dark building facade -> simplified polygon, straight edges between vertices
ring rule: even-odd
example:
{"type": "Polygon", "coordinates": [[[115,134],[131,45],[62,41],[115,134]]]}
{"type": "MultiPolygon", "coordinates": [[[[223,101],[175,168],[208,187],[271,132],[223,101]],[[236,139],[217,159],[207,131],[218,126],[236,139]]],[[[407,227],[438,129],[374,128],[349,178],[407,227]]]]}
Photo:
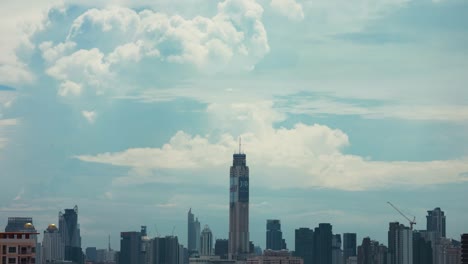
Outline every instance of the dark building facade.
{"type": "Polygon", "coordinates": [[[439,238],[440,237],[446,237],[446,217],[443,211],[438,207],[433,210],[428,211],[427,210],[428,214],[426,217],[427,231],[433,231],[437,233],[439,238]]]}
{"type": "Polygon", "coordinates": [[[413,232],[413,264],[433,264],[433,255],[431,243],[430,241],[426,241],[421,234],[422,233],[417,232],[413,232]]]}
{"type": "Polygon", "coordinates": [[[468,233],[466,234],[462,234],[461,239],[461,264],[468,264],[468,233]]]}
{"type": "Polygon", "coordinates": [[[314,264],[332,264],[332,225],[328,223],[320,223],[318,227],[315,228],[314,233],[313,254],[314,264]]]}
{"type": "Polygon", "coordinates": [[[250,250],[249,241],[249,168],[246,164],[246,155],[241,153],[239,148],[239,153],[233,155],[233,164],[230,169],[230,189],[229,222],[229,258],[242,260],[246,258],[250,250]]]}
{"type": "Polygon", "coordinates": [[[227,259],[228,257],[228,240],[226,239],[217,239],[215,242],[215,255],[220,257],[222,259],[227,259]]]}
{"type": "Polygon", "coordinates": [[[187,247],[190,254],[201,251],[200,250],[200,223],[197,217],[196,219],[190,208],[189,212],[188,213],[188,229],[187,227],[188,232],[187,239],[188,239],[187,243],[187,247]]]}
{"type": "Polygon", "coordinates": [[[300,228],[295,230],[295,250],[294,255],[303,259],[304,260],[304,264],[312,264],[313,262],[314,239],[314,232],[312,229],[306,228],[300,228]]]}
{"type": "Polygon", "coordinates": [[[356,256],[356,250],[357,244],[356,233],[344,233],[343,236],[343,259],[344,259],[343,263],[346,264],[347,259],[351,256],[356,256]]]}
{"type": "Polygon", "coordinates": [[[267,220],[266,231],[266,249],[277,250],[286,249],[286,244],[284,239],[283,239],[280,220],[267,220]]]}
{"type": "Polygon", "coordinates": [[[119,259],[119,264],[131,264],[140,263],[141,251],[141,232],[121,232],[120,248],[119,259]]]}
{"type": "Polygon", "coordinates": [[[362,244],[358,247],[357,258],[357,264],[387,264],[388,257],[387,255],[388,251],[386,246],[382,245],[377,241],[372,240],[368,237],[363,239],[362,244]]]}
{"type": "Polygon", "coordinates": [[[86,259],[87,261],[96,262],[97,258],[97,248],[95,247],[87,247],[85,251],[86,253],[86,259]]]}
{"type": "Polygon", "coordinates": [[[79,225],[78,220],[78,207],[76,206],[72,209],[65,209],[63,213],[59,211],[59,231],[61,235],[65,248],[65,260],[72,261],[79,264],[84,263],[85,257],[82,250],[81,245],[81,238],[79,225]]]}
{"type": "Polygon", "coordinates": [[[152,256],[150,258],[150,264],[162,264],[179,263],[179,254],[180,246],[179,248],[178,238],[175,236],[168,236],[164,237],[158,237],[151,240],[151,252],[152,256]]]}

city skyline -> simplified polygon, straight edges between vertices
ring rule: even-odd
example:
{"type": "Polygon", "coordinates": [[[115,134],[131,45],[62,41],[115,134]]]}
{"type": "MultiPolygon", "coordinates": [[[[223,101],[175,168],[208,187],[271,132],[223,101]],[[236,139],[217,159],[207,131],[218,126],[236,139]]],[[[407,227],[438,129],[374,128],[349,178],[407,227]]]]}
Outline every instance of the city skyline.
{"type": "Polygon", "coordinates": [[[177,234],[182,245],[187,241],[187,213],[192,207],[202,227],[207,224],[215,238],[228,238],[230,184],[227,180],[233,154],[238,152],[238,138],[242,138],[242,151],[247,154],[249,167],[249,234],[251,241],[265,249],[265,220],[279,218],[286,245],[293,249],[295,229],[301,227],[315,228],[321,223],[332,223],[334,234],[357,233],[358,245],[365,236],[384,243],[389,222],[409,223],[386,203],[392,202],[408,216],[416,216],[416,229],[425,229],[426,211],[441,208],[446,214],[446,236],[456,239],[467,231],[468,205],[462,203],[468,189],[468,25],[468,2],[461,0],[419,0],[377,1],[359,0],[353,4],[344,4],[338,0],[286,0],[102,1],[19,0],[0,2],[0,186],[0,225],[5,226],[9,216],[31,216],[40,235],[52,223],[58,225],[57,213],[74,205],[79,205],[81,245],[107,248],[109,233],[113,247],[117,248],[121,231],[136,231],[144,224],[152,236],[177,234]]]}

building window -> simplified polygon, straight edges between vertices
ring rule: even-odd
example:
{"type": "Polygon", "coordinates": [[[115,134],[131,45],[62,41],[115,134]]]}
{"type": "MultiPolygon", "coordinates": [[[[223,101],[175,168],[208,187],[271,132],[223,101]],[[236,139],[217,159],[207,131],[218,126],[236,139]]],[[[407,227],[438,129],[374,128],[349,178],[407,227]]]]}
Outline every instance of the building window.
{"type": "Polygon", "coordinates": [[[35,253],[36,252],[36,248],[34,247],[31,248],[32,253],[35,253]]]}
{"type": "Polygon", "coordinates": [[[8,250],[9,253],[16,253],[16,247],[9,247],[8,250]]]}
{"type": "Polygon", "coordinates": [[[8,264],[16,264],[16,258],[8,258],[8,264]]]}
{"type": "Polygon", "coordinates": [[[2,264],[8,264],[6,262],[6,258],[4,255],[2,258],[2,264]]]}
{"type": "Polygon", "coordinates": [[[2,254],[5,255],[6,255],[7,251],[6,253],[6,245],[3,245],[2,248],[2,254]]]}

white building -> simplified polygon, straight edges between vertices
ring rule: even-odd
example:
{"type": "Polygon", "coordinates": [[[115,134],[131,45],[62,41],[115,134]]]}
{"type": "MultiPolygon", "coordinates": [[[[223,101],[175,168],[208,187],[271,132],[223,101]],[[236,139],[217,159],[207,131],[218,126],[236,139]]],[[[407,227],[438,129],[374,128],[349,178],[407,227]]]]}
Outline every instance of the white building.
{"type": "Polygon", "coordinates": [[[61,235],[58,230],[57,226],[54,224],[50,224],[46,230],[44,231],[44,235],[42,245],[42,257],[43,263],[48,263],[57,261],[64,260],[65,249],[63,241],[61,235]]]}
{"type": "Polygon", "coordinates": [[[213,238],[211,230],[209,228],[206,224],[201,234],[201,239],[200,243],[201,247],[200,255],[203,256],[209,256],[213,255],[213,238]]]}

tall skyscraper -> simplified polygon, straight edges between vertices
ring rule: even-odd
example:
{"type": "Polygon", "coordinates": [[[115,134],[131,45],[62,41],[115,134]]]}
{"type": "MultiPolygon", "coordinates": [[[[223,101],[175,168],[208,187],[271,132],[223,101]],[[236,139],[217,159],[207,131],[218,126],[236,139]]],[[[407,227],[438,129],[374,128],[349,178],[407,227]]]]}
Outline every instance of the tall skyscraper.
{"type": "Polygon", "coordinates": [[[312,229],[306,228],[300,228],[295,230],[295,250],[294,255],[303,259],[304,260],[304,264],[312,264],[313,262],[314,236],[314,232],[312,229]]]}
{"type": "Polygon", "coordinates": [[[332,264],[332,225],[328,223],[320,223],[319,226],[315,228],[314,235],[314,250],[313,254],[314,258],[313,264],[332,264]]]}
{"type": "Polygon", "coordinates": [[[78,207],[76,206],[72,209],[65,209],[63,213],[59,211],[59,231],[62,237],[65,248],[65,260],[73,261],[79,264],[84,262],[84,256],[81,247],[81,239],[79,226],[78,221],[78,207]]]}
{"type": "Polygon", "coordinates": [[[280,220],[267,220],[266,231],[266,249],[275,250],[277,250],[286,249],[286,245],[285,241],[282,236],[281,225],[280,220]]]}
{"type": "Polygon", "coordinates": [[[58,229],[55,224],[50,224],[44,232],[43,239],[42,247],[43,253],[42,255],[43,263],[47,263],[51,262],[64,260],[65,250],[64,244],[62,240],[61,234],[60,234],[58,229]]]}
{"type": "Polygon", "coordinates": [[[249,253],[249,169],[246,163],[246,155],[241,153],[240,147],[239,149],[239,153],[233,155],[233,164],[230,169],[230,191],[229,240],[229,257],[232,259],[245,259],[247,254],[249,253]]]}
{"type": "Polygon", "coordinates": [[[357,247],[356,233],[344,233],[343,236],[343,255],[344,263],[346,263],[347,259],[352,256],[356,256],[356,245],[357,247]]]}
{"type": "Polygon", "coordinates": [[[427,231],[435,231],[438,235],[438,237],[446,237],[446,218],[444,212],[438,207],[433,210],[428,211],[428,215],[426,216],[427,222],[427,231]]]}
{"type": "Polygon", "coordinates": [[[141,255],[141,232],[121,232],[120,250],[119,259],[119,264],[139,264],[141,260],[140,261],[141,255]]]}
{"type": "Polygon", "coordinates": [[[167,236],[165,237],[157,237],[151,240],[150,247],[150,251],[149,263],[154,264],[178,264],[181,258],[180,253],[184,254],[180,250],[180,246],[178,242],[178,238],[175,236],[167,236]]]}
{"type": "Polygon", "coordinates": [[[207,224],[205,226],[201,234],[201,246],[200,255],[205,256],[209,256],[213,255],[213,238],[212,233],[207,224]]]}
{"type": "Polygon", "coordinates": [[[195,218],[190,207],[190,209],[188,213],[188,234],[187,238],[188,240],[187,242],[189,253],[198,252],[200,252],[200,223],[197,218],[195,218]]]}
{"type": "Polygon", "coordinates": [[[388,240],[388,253],[390,256],[390,264],[413,264],[413,244],[412,231],[410,228],[396,222],[389,223],[388,240]]]}

